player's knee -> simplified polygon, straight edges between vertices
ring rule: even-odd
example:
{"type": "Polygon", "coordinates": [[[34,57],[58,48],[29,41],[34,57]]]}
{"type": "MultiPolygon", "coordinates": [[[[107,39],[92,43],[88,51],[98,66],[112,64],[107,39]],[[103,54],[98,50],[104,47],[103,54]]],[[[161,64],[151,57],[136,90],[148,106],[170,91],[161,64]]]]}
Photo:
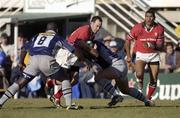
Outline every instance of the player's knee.
{"type": "Polygon", "coordinates": [[[136,74],[136,77],[140,79],[143,78],[143,73],[139,72],[134,73],[136,74]]]}
{"type": "Polygon", "coordinates": [[[20,86],[18,87],[22,88],[35,77],[30,75],[29,75],[25,73],[23,73],[22,77],[20,77],[17,81],[16,79],[16,83],[20,86]]]}

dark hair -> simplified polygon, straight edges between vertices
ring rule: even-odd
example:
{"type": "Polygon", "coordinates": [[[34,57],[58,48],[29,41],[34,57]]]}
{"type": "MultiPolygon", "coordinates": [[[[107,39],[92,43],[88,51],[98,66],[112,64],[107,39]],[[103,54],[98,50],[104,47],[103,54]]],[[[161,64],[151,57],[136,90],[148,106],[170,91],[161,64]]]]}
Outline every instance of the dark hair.
{"type": "Polygon", "coordinates": [[[8,35],[6,33],[2,33],[1,36],[1,38],[8,39],[8,35]]]}
{"type": "Polygon", "coordinates": [[[47,24],[46,30],[50,30],[57,31],[58,27],[56,23],[52,22],[51,22],[47,24]]]}
{"type": "Polygon", "coordinates": [[[172,42],[168,42],[166,45],[166,47],[169,46],[174,47],[173,43],[172,42]]]}
{"type": "Polygon", "coordinates": [[[155,17],[155,11],[152,9],[150,9],[146,11],[145,14],[149,13],[153,15],[154,19],[155,17]]]}
{"type": "Polygon", "coordinates": [[[102,18],[99,16],[94,16],[91,18],[91,22],[96,22],[94,21],[99,20],[101,22],[102,22],[102,18]]]}

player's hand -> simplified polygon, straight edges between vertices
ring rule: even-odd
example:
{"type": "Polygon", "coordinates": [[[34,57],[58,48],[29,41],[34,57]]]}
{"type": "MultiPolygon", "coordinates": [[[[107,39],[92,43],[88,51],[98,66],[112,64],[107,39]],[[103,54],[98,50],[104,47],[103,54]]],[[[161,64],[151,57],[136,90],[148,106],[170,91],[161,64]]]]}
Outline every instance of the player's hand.
{"type": "Polygon", "coordinates": [[[144,42],[143,45],[145,48],[151,48],[155,49],[155,44],[148,42],[144,42]]]}

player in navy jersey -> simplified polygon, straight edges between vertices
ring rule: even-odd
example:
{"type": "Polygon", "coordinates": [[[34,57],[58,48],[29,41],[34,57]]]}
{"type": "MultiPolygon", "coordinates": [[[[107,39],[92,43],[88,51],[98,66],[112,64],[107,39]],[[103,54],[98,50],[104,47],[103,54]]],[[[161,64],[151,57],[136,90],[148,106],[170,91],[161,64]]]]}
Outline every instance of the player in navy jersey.
{"type": "Polygon", "coordinates": [[[70,45],[61,37],[56,33],[58,32],[57,25],[54,23],[47,23],[47,28],[45,33],[38,33],[40,34],[34,36],[30,42],[30,47],[29,52],[31,56],[29,61],[27,65],[23,71],[23,76],[13,83],[7,90],[0,100],[0,107],[9,99],[20,89],[24,87],[29,82],[37,75],[41,72],[46,76],[52,78],[52,79],[56,79],[62,82],[62,89],[64,96],[67,109],[78,109],[78,106],[74,105],[72,105],[71,90],[71,86],[68,75],[66,73],[66,69],[63,68],[59,66],[55,59],[55,56],[58,50],[62,48],[72,52],[74,51],[74,48],[70,45]]]}
{"type": "MultiPolygon", "coordinates": [[[[108,88],[108,90],[111,90],[116,89],[111,86],[109,86],[112,79],[115,79],[116,83],[116,84],[122,93],[125,94],[129,95],[145,103],[145,106],[152,106],[155,104],[150,100],[146,99],[146,97],[140,92],[135,88],[129,88],[128,84],[127,73],[127,65],[123,57],[119,56],[118,54],[112,53],[113,52],[109,49],[102,43],[98,41],[95,41],[95,47],[97,50],[99,54],[99,59],[103,60],[105,61],[98,61],[99,66],[100,65],[104,65],[104,63],[106,63],[106,67],[105,67],[100,71],[99,71],[95,77],[95,81],[102,86],[104,90],[108,88]],[[104,84],[105,83],[107,84],[104,84]]],[[[117,102],[122,101],[122,99],[119,95],[115,95],[112,99],[111,102],[108,103],[109,106],[112,106],[117,104],[117,102]]]]}

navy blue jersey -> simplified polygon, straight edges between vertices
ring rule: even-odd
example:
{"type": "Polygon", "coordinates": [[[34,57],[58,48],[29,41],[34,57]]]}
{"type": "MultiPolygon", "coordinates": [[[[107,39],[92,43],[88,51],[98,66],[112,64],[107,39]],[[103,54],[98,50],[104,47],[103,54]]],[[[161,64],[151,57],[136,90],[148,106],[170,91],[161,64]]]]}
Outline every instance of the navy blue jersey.
{"type": "Polygon", "coordinates": [[[58,35],[52,32],[48,32],[44,33],[41,33],[33,37],[31,41],[29,42],[28,47],[30,47],[30,54],[31,56],[36,55],[47,55],[55,57],[56,54],[59,49],[61,48],[69,50],[71,52],[75,51],[74,50],[74,46],[73,48],[69,43],[68,45],[68,42],[58,35]]]}
{"type": "Polygon", "coordinates": [[[122,58],[118,56],[118,54],[111,53],[113,52],[108,48],[101,42],[99,41],[95,41],[95,43],[97,46],[97,50],[99,54],[100,57],[98,58],[102,61],[98,61],[98,64],[101,65],[107,65],[105,66],[110,65],[115,61],[120,59],[122,58]]]}

